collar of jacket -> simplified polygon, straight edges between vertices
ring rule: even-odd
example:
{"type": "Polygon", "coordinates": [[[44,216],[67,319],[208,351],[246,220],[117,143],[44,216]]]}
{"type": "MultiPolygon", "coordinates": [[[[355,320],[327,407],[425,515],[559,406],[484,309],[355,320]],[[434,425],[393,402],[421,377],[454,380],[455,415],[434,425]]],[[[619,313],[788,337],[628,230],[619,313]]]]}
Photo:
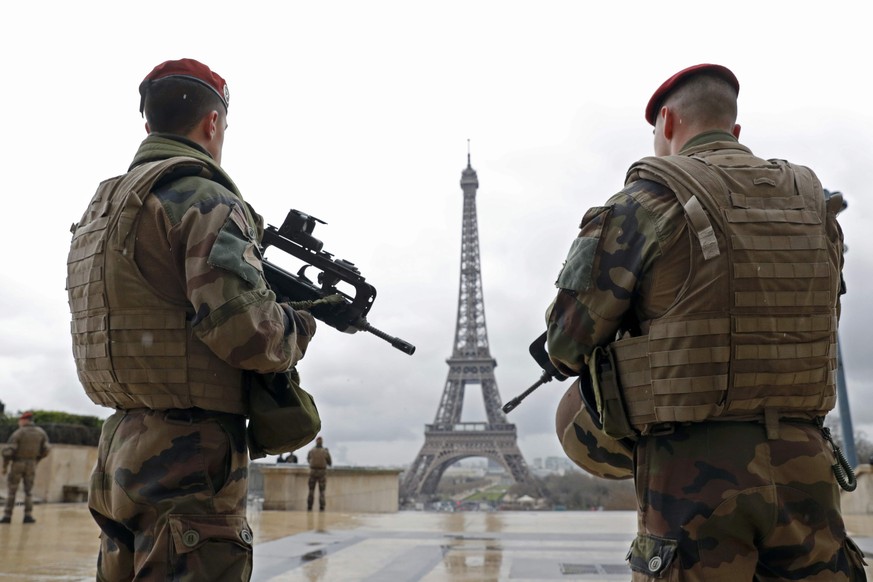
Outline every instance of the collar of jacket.
{"type": "Polygon", "coordinates": [[[697,135],[689,140],[682,148],[678,155],[683,155],[688,156],[705,151],[720,149],[738,149],[751,154],[751,150],[738,142],[737,138],[730,133],[722,130],[712,130],[697,135]]]}
{"type": "Polygon", "coordinates": [[[220,183],[243,200],[243,197],[233,181],[215,161],[213,157],[199,145],[181,136],[170,134],[153,133],[146,137],[139,147],[130,166],[128,171],[144,163],[163,160],[174,157],[183,156],[195,158],[207,164],[213,174],[213,180],[220,183]]]}

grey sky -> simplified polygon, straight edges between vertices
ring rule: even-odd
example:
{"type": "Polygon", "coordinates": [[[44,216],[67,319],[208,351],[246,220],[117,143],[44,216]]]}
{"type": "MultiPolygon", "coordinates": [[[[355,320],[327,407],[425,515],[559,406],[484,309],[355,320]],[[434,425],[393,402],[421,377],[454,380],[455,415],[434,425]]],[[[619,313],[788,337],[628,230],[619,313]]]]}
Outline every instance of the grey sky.
{"type": "MultiPolygon", "coordinates": [[[[10,409],[42,408],[105,416],[111,411],[92,405],[76,381],[71,354],[64,276],[70,224],[78,219],[99,181],[124,172],[144,133],[136,89],[143,76],[162,60],[186,57],[201,59],[229,81],[231,104],[223,164],[247,198],[270,223],[279,224],[290,207],[301,209],[329,222],[315,231],[330,252],[355,262],[379,293],[369,318],[373,324],[418,346],[413,358],[366,334],[345,335],[322,325],[300,369],[305,387],[315,395],[323,417],[325,439],[341,463],[400,465],[412,461],[423,441],[423,425],[433,420],[446,377],[453,338],[458,286],[462,195],[459,185],[469,137],[479,178],[478,209],[486,316],[497,380],[504,402],[540,376],[526,348],[540,332],[556,274],[584,211],[620,189],[628,165],[651,152],[651,129],[642,118],[646,100],[664,79],[691,63],[714,62],[729,66],[740,79],[741,140],[763,157],[780,157],[813,167],[827,188],[844,192],[850,204],[841,220],[849,247],[841,336],[855,426],[873,433],[873,361],[867,356],[872,242],[865,236],[873,209],[867,193],[873,131],[866,66],[869,52],[866,20],[846,9],[808,2],[732,2],[729,12],[692,2],[585,3],[581,2],[413,2],[251,3],[158,1],[134,8],[119,2],[15,3],[1,19],[3,136],[1,150],[8,214],[0,236],[4,250],[0,289],[0,397],[10,409]]],[[[566,386],[551,382],[511,413],[526,458],[562,454],[553,431],[554,407],[566,386]]]]}

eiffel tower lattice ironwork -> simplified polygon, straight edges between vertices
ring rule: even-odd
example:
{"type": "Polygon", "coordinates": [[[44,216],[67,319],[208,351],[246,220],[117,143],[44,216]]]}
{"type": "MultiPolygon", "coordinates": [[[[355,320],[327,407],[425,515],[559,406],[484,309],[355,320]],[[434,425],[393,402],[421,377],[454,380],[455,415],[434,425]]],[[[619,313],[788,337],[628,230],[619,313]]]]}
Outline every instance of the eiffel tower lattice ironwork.
{"type": "Polygon", "coordinates": [[[455,337],[452,355],[447,361],[449,368],[447,380],[433,424],[425,425],[425,443],[401,483],[401,497],[408,500],[435,494],[440,480],[445,470],[457,461],[470,457],[483,457],[496,461],[508,471],[516,482],[537,485],[517,445],[516,426],[506,420],[494,373],[497,361],[491,356],[487,334],[481,276],[476,201],[476,194],[479,184],[477,174],[471,165],[469,151],[467,168],[463,170],[460,184],[464,195],[459,295],[455,337]],[[483,422],[461,422],[465,390],[470,385],[481,386],[487,420],[483,422]]]}

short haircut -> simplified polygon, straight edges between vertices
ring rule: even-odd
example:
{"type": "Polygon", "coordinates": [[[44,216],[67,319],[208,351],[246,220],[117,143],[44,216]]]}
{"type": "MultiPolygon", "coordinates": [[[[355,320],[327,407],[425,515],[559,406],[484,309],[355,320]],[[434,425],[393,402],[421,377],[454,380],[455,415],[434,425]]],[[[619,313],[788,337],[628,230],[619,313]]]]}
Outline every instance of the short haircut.
{"type": "Polygon", "coordinates": [[[669,94],[663,101],[661,105],[666,105],[674,109],[681,118],[686,118],[692,123],[709,125],[719,127],[726,127],[735,124],[737,117],[737,93],[734,87],[725,79],[717,74],[709,72],[703,72],[694,75],[669,94]]]}
{"type": "Polygon", "coordinates": [[[226,112],[225,107],[220,98],[213,90],[199,82],[179,77],[167,77],[150,83],[147,89],[143,111],[151,131],[181,135],[187,135],[203,117],[212,111],[226,112]]]}

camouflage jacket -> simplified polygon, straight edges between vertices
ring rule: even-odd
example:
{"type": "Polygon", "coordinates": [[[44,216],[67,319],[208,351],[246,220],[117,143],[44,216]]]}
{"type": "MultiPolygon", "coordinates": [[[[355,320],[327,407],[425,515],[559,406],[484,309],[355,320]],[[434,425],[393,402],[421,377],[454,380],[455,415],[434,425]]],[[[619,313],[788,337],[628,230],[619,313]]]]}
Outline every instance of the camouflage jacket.
{"type": "Polygon", "coordinates": [[[633,329],[639,333],[646,322],[666,312],[686,278],[690,255],[684,211],[673,193],[666,186],[647,180],[640,180],[627,186],[608,200],[605,205],[589,209],[582,219],[578,236],[572,243],[568,256],[555,284],[560,289],[545,313],[548,332],[548,354],[562,372],[577,375],[586,365],[593,348],[612,342],[620,330],[633,329]]]}
{"type": "Polygon", "coordinates": [[[290,369],[303,355],[316,326],[311,315],[277,303],[264,278],[258,244],[264,222],[244,200],[231,180],[207,153],[191,142],[174,136],[150,135],[141,145],[127,175],[103,182],[75,231],[68,264],[68,286],[73,323],[74,352],[80,379],[90,397],[97,403],[118,408],[187,408],[192,406],[232,413],[245,413],[241,371],[276,372],[290,369]],[[146,181],[137,187],[126,183],[131,180],[146,181]],[[111,222],[108,226],[100,222],[108,215],[111,222]]]}

